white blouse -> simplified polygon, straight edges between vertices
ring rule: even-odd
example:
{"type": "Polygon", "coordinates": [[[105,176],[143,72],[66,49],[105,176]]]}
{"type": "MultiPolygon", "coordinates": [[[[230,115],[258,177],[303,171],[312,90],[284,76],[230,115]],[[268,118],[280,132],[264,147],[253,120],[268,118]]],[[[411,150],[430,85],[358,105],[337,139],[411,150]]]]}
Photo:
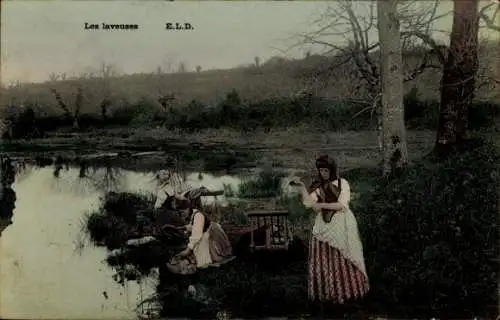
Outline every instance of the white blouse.
{"type": "Polygon", "coordinates": [[[205,220],[205,218],[203,214],[196,209],[194,212],[194,217],[191,230],[191,234],[189,238],[188,247],[193,251],[197,264],[198,268],[202,268],[207,266],[211,264],[212,262],[210,251],[209,233],[208,230],[205,232],[203,231],[205,220]]]}
{"type": "Polygon", "coordinates": [[[160,208],[161,206],[164,202],[167,199],[168,195],[173,195],[174,193],[174,189],[168,185],[164,185],[157,188],[156,193],[156,201],[154,207],[156,209],[160,208]]]}

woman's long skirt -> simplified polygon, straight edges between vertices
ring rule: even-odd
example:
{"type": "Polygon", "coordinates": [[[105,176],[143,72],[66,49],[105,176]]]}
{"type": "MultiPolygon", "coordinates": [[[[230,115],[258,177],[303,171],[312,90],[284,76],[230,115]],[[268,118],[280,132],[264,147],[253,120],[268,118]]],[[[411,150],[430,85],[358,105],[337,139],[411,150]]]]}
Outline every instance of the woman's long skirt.
{"type": "Polygon", "coordinates": [[[209,243],[210,241],[209,247],[211,258],[213,263],[219,263],[223,262],[232,257],[232,247],[230,242],[226,234],[222,228],[218,223],[212,222],[208,231],[209,233],[209,243]]]}
{"type": "Polygon", "coordinates": [[[337,304],[343,304],[349,300],[359,298],[365,295],[369,289],[369,285],[366,276],[350,261],[345,258],[338,249],[331,246],[327,242],[322,242],[313,237],[311,238],[308,271],[308,294],[310,301],[331,302],[337,304]]]}

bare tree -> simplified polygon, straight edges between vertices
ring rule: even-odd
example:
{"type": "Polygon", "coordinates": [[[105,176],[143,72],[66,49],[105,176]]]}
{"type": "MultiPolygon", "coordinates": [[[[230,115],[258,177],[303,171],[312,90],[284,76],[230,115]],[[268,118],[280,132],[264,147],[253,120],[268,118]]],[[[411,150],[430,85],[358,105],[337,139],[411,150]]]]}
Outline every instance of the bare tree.
{"type": "Polygon", "coordinates": [[[106,98],[103,98],[100,105],[102,118],[104,120],[106,120],[108,115],[108,109],[111,105],[111,101],[108,97],[104,97],[106,98]]]}
{"type": "Polygon", "coordinates": [[[380,51],[381,91],[382,121],[383,155],[383,174],[386,176],[399,174],[407,165],[408,159],[404,118],[403,97],[404,93],[403,84],[403,70],[401,44],[400,27],[397,9],[398,0],[377,0],[377,22],[379,35],[380,51]]]}
{"type": "Polygon", "coordinates": [[[480,10],[479,15],[486,28],[487,28],[494,31],[500,32],[500,2],[496,1],[498,2],[496,3],[493,2],[485,6],[480,10]]]}
{"type": "Polygon", "coordinates": [[[57,73],[52,72],[50,73],[49,74],[49,81],[57,81],[59,79],[59,75],[55,74],[57,73]]]}
{"type": "Polygon", "coordinates": [[[94,80],[100,83],[98,91],[98,95],[100,96],[100,105],[102,119],[105,120],[108,118],[108,114],[109,108],[112,104],[110,82],[112,77],[117,77],[119,74],[117,66],[112,64],[106,63],[105,61],[101,61],[99,68],[97,72],[98,78],[94,80]]]}
{"type": "Polygon", "coordinates": [[[53,72],[52,72],[50,73],[49,74],[49,81],[59,81],[57,80],[65,81],[67,78],[67,74],[65,73],[57,74],[53,72]]]}
{"type": "MultiPolygon", "coordinates": [[[[380,76],[376,61],[376,56],[372,54],[379,48],[379,42],[376,36],[376,2],[369,1],[365,2],[355,2],[347,0],[340,0],[333,3],[329,3],[321,16],[313,22],[315,30],[301,35],[299,45],[310,45],[322,48],[323,54],[338,57],[337,61],[326,67],[318,76],[327,77],[332,76],[340,66],[350,63],[354,63],[358,75],[362,81],[361,86],[366,86],[368,93],[367,100],[372,101],[380,92],[379,81],[380,76]]],[[[398,2],[397,10],[400,24],[402,47],[403,51],[411,49],[418,43],[426,48],[423,53],[423,62],[416,67],[409,70],[405,73],[404,81],[409,81],[414,79],[427,68],[438,68],[442,66],[432,64],[433,58],[438,55],[438,60],[444,62],[443,54],[444,46],[437,43],[430,35],[433,26],[433,22],[450,13],[446,13],[438,15],[437,10],[439,2],[437,0],[430,2],[424,2],[412,1],[398,2]]]]}
{"type": "Polygon", "coordinates": [[[254,58],[255,67],[259,68],[260,66],[260,57],[257,56],[255,57],[254,58]]]}
{"type": "Polygon", "coordinates": [[[77,90],[75,98],[75,103],[73,112],[71,112],[69,107],[67,105],[62,98],[59,92],[52,88],[51,90],[54,95],[57,102],[68,118],[72,118],[73,122],[73,129],[78,130],[79,128],[79,120],[80,112],[83,101],[83,91],[81,87],[78,87],[77,90]]]}
{"type": "Polygon", "coordinates": [[[200,65],[197,65],[196,68],[196,72],[199,73],[201,72],[202,68],[200,65]]]}
{"type": "Polygon", "coordinates": [[[487,90],[491,93],[491,98],[499,97],[500,91],[500,0],[495,3],[491,3],[484,6],[479,10],[480,22],[480,26],[489,30],[494,39],[493,41],[483,41],[480,44],[480,52],[488,52],[491,59],[482,65],[478,71],[478,82],[477,87],[487,86],[487,90]]]}
{"type": "Polygon", "coordinates": [[[473,100],[478,66],[478,48],[479,14],[478,10],[479,0],[464,1],[460,0],[454,0],[454,7],[453,24],[450,39],[450,44],[441,82],[441,102],[438,128],[434,153],[442,158],[461,147],[467,137],[468,117],[468,109],[473,100]]]}
{"type": "Polygon", "coordinates": [[[10,89],[20,88],[22,85],[20,81],[18,80],[10,80],[8,85],[7,88],[10,89]]]}
{"type": "Polygon", "coordinates": [[[118,70],[116,66],[112,64],[109,64],[104,61],[103,60],[100,64],[99,69],[99,73],[98,71],[99,76],[104,78],[115,77],[118,75],[118,70]]]}
{"type": "MultiPolygon", "coordinates": [[[[328,64],[312,73],[305,85],[307,91],[319,90],[312,87],[319,85],[324,88],[330,84],[333,77],[350,77],[355,76],[357,80],[351,81],[351,86],[346,92],[351,95],[342,99],[354,100],[368,106],[354,116],[367,112],[377,115],[377,127],[379,138],[379,145],[383,144],[381,134],[382,122],[380,106],[380,72],[375,52],[379,49],[380,43],[376,36],[377,26],[376,1],[357,2],[346,0],[340,0],[328,4],[322,13],[312,24],[316,30],[300,35],[300,42],[294,46],[314,46],[322,49],[324,55],[336,57],[329,60],[328,64]],[[348,66],[351,70],[347,76],[343,70],[348,66]]],[[[405,65],[403,82],[414,80],[428,68],[441,69],[445,61],[444,52],[445,46],[437,42],[430,36],[434,21],[450,14],[448,12],[441,14],[436,13],[440,1],[435,0],[431,2],[407,1],[397,3],[397,9],[400,31],[402,51],[412,51],[418,46],[421,50],[421,62],[405,65]]]]}
{"type": "Polygon", "coordinates": [[[180,62],[178,66],[178,73],[183,73],[187,72],[187,67],[185,62],[180,62]]]}
{"type": "Polygon", "coordinates": [[[162,68],[164,73],[173,73],[174,71],[173,65],[173,60],[169,58],[165,58],[162,64],[162,68]]]}

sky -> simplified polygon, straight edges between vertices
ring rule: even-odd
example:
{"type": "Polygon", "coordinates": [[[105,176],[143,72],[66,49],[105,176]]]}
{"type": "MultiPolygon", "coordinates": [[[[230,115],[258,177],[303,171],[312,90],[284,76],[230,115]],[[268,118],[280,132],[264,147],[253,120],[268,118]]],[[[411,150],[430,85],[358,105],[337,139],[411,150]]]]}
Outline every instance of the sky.
{"type": "MultiPolygon", "coordinates": [[[[76,75],[99,67],[102,62],[115,65],[121,73],[153,72],[160,66],[167,70],[169,65],[175,68],[183,61],[191,71],[199,64],[203,70],[229,68],[253,62],[256,55],[263,61],[275,55],[284,55],[283,51],[298,40],[297,35],[304,32],[312,31],[312,23],[324,10],[326,2],[316,1],[251,1],[243,2],[221,1],[120,1],[116,0],[98,1],[48,0],[44,1],[16,0],[2,1],[1,40],[1,83],[6,84],[12,81],[39,82],[47,80],[50,73],[76,75]],[[124,31],[85,30],[84,25],[85,23],[138,24],[140,29],[124,31]],[[195,30],[173,31],[164,29],[167,22],[189,22],[195,30]]],[[[306,48],[295,48],[286,52],[287,57],[304,57],[306,48]]],[[[438,29],[447,30],[451,27],[451,15],[438,21],[438,29]]],[[[449,0],[440,7],[442,12],[451,8],[449,0]]]]}

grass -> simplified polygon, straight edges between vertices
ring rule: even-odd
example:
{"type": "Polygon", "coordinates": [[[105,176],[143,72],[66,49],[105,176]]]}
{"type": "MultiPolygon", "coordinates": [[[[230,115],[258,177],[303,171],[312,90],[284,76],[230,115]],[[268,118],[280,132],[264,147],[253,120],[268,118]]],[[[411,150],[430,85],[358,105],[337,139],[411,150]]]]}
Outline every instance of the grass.
{"type": "Polygon", "coordinates": [[[281,192],[281,183],[283,178],[287,175],[285,172],[278,170],[274,170],[271,168],[267,168],[257,173],[256,176],[244,177],[242,183],[238,186],[238,190],[236,191],[229,185],[224,185],[224,191],[226,196],[231,197],[236,197],[245,199],[266,198],[271,198],[280,196],[281,192]]]}

